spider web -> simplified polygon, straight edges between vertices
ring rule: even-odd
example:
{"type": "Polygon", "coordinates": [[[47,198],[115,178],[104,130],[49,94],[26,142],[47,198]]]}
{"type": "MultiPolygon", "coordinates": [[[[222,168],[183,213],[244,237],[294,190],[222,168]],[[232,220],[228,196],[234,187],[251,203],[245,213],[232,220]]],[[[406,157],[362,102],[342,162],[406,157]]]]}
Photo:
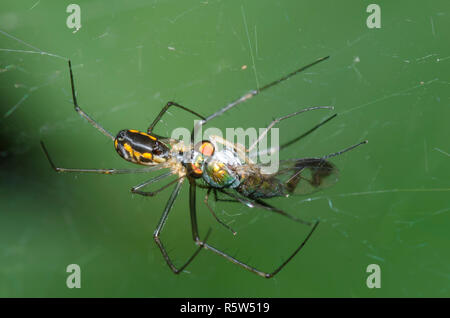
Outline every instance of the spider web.
{"type": "MultiPolygon", "coordinates": [[[[440,258],[446,252],[438,242],[448,242],[441,232],[443,223],[448,225],[449,206],[447,197],[450,190],[448,162],[450,147],[441,136],[448,136],[448,128],[442,126],[442,118],[448,117],[448,87],[450,83],[437,69],[447,67],[450,60],[449,47],[443,47],[445,25],[442,18],[448,16],[448,11],[434,10],[425,19],[416,20],[403,16],[399,19],[383,20],[386,29],[397,36],[403,35],[411,25],[423,27],[434,46],[426,47],[407,56],[391,45],[383,48],[382,39],[372,30],[367,29],[347,37],[345,42],[303,44],[302,49],[315,49],[328,52],[336,63],[330,61],[326,68],[308,71],[300,80],[307,85],[318,85],[328,90],[324,98],[314,96],[322,102],[334,104],[339,115],[329,127],[323,127],[301,143],[301,152],[314,151],[307,156],[318,156],[339,150],[359,140],[368,139],[370,144],[333,161],[341,170],[343,186],[305,197],[292,197],[289,201],[277,200],[276,204],[293,214],[311,219],[319,218],[324,226],[334,232],[324,236],[329,240],[338,239],[337,251],[349,256],[352,249],[374,263],[387,267],[396,265],[398,251],[418,255],[423,261],[411,266],[403,278],[425,277],[440,283],[434,295],[447,296],[450,268],[440,258]],[[393,67],[409,76],[401,77],[395,87],[384,84],[369,66],[375,58],[385,63],[380,69],[393,67]],[[333,86],[337,79],[346,78],[364,93],[356,94],[351,86],[347,89],[353,93],[343,96],[333,86]],[[409,160],[415,164],[414,170],[405,168],[409,160]],[[375,52],[372,57],[367,52],[367,46],[375,52]],[[393,133],[409,132],[397,138],[393,133]],[[419,130],[423,121],[428,124],[419,130]],[[393,134],[382,134],[387,130],[393,134]]],[[[0,24],[0,53],[2,57],[0,72],[2,90],[9,93],[1,108],[1,134],[9,139],[3,143],[0,155],[4,160],[32,153],[39,138],[75,130],[81,121],[68,111],[58,120],[47,119],[45,114],[39,114],[34,106],[39,94],[46,93],[56,87],[63,97],[62,106],[70,105],[71,100],[64,60],[69,58],[46,50],[32,38],[18,37],[0,24]],[[40,137],[35,132],[14,130],[19,114],[33,114],[38,122],[40,137]],[[53,60],[54,70],[36,70],[30,64],[53,60]]],[[[209,6],[216,6],[218,34],[229,33],[247,58],[238,64],[229,59],[218,59],[211,73],[220,76],[228,71],[236,77],[248,75],[250,88],[258,87],[269,81],[263,65],[279,63],[278,72],[271,72],[270,78],[280,75],[280,69],[288,71],[295,66],[292,61],[283,62],[283,49],[274,56],[267,53],[268,36],[263,32],[264,27],[256,22],[255,14],[246,3],[237,6],[234,11],[238,24],[227,24],[226,19],[229,12],[221,1],[204,1],[190,4],[184,9],[176,10],[166,18],[168,24],[174,26],[181,25],[209,6]]],[[[279,216],[270,213],[248,212],[247,207],[214,203],[215,212],[239,233],[250,232],[263,224],[267,225],[279,216]]],[[[198,50],[179,39],[165,41],[156,37],[161,62],[171,58],[188,59],[204,55],[205,48],[209,49],[218,43],[212,39],[197,40],[198,50]]],[[[137,113],[136,108],[144,99],[135,92],[145,89],[143,83],[112,105],[95,110],[95,100],[88,103],[94,117],[106,120],[120,114],[137,113]]],[[[163,105],[169,93],[175,100],[182,99],[182,92],[191,89],[198,93],[201,86],[208,82],[203,73],[194,71],[190,80],[174,85],[168,93],[159,88],[150,90],[145,98],[163,105]]],[[[142,72],[147,62],[144,41],[117,45],[122,57],[133,59],[136,73],[142,72]]],[[[276,104],[280,95],[290,90],[298,97],[298,93],[289,82],[260,98],[267,104],[276,104]]],[[[12,246],[3,246],[5,253],[19,253],[28,243],[33,230],[29,230],[12,246]]],[[[225,127],[237,117],[248,118],[249,110],[230,111],[217,126],[225,127]]],[[[163,133],[169,135],[177,114],[171,111],[159,125],[163,133]]],[[[93,37],[94,41],[112,40],[115,36],[115,28],[111,25],[93,37]]],[[[73,211],[66,207],[64,219],[74,237],[80,237],[79,230],[71,220],[73,211]]],[[[419,291],[411,293],[411,284],[386,295],[416,296],[428,295],[419,291]]],[[[286,150],[281,158],[299,156],[297,148],[286,150]]],[[[199,96],[204,104],[215,101],[209,92],[199,96]]],[[[268,113],[268,118],[290,112],[278,108],[268,113]]],[[[294,131],[295,123],[279,124],[280,130],[294,131]]],[[[238,95],[242,91],[227,90],[224,99],[238,95]]],[[[86,69],[80,61],[74,64],[74,71],[86,69]]],[[[143,117],[142,122],[150,122],[155,110],[143,117]]],[[[221,104],[203,109],[203,113],[214,111],[221,104]]],[[[85,261],[95,257],[100,249],[95,248],[85,261]]],[[[30,5],[30,10],[35,10],[41,4],[38,0],[30,5]]],[[[288,102],[285,107],[298,107],[298,101],[288,102]]],[[[143,209],[147,201],[138,199],[137,206],[143,209]]],[[[290,20],[294,15],[286,10],[285,19],[290,20]]],[[[359,289],[351,290],[351,294],[364,295],[359,289]]],[[[80,52],[73,52],[70,57],[81,57],[80,52]]],[[[19,184],[24,181],[18,177],[13,183],[19,184]]],[[[94,71],[87,71],[88,76],[96,76],[94,71]]],[[[3,180],[11,176],[3,171],[3,180]]],[[[155,0],[152,6],[164,5],[155,0]]],[[[301,124],[311,124],[306,118],[301,124]]],[[[269,229],[270,233],[277,233],[277,229],[269,229]]],[[[277,278],[273,286],[282,283],[277,278]]],[[[279,295],[285,295],[278,285],[279,295]]],[[[2,189],[8,186],[2,183],[2,189]]]]}

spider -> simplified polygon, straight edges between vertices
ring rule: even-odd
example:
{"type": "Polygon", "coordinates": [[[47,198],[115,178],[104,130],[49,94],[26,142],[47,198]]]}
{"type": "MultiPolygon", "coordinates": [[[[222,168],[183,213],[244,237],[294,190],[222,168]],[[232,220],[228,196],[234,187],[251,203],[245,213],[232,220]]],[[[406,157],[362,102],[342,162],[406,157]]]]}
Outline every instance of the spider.
{"type": "MultiPolygon", "coordinates": [[[[247,150],[243,145],[231,143],[217,136],[213,136],[194,145],[195,135],[199,128],[238,105],[301,72],[327,59],[327,55],[260,88],[252,90],[210,115],[205,117],[189,108],[171,101],[164,106],[145,132],[131,129],[121,130],[114,136],[78,106],[71,61],[68,62],[73,103],[75,111],[95,128],[112,141],[116,152],[125,160],[145,167],[138,169],[84,169],[62,168],[55,165],[42,141],[41,146],[52,168],[57,172],[69,172],[109,174],[147,173],[166,168],[169,171],[131,188],[131,192],[139,195],[152,197],[170,186],[174,186],[155,231],[153,237],[170,269],[176,274],[182,272],[192,261],[202,249],[207,249],[244,268],[262,277],[271,278],[283,269],[304,246],[318,226],[319,222],[312,223],[298,218],[265,202],[264,199],[297,194],[306,194],[323,188],[337,181],[337,168],[326,159],[342,154],[368,141],[363,141],[346,149],[318,158],[306,158],[280,161],[280,169],[275,173],[263,173],[264,166],[251,162],[246,156],[275,124],[304,112],[319,109],[333,109],[328,106],[310,107],[276,119],[269,125],[261,136],[247,150]],[[204,239],[200,238],[197,221],[196,198],[196,187],[207,189],[204,201],[216,220],[236,235],[234,230],[218,218],[208,203],[209,196],[213,193],[216,201],[228,201],[241,203],[249,207],[256,207],[276,213],[311,227],[307,236],[288,258],[271,272],[262,271],[235,258],[208,243],[209,229],[204,239]],[[169,256],[161,240],[160,236],[171,209],[185,180],[189,181],[189,207],[193,240],[198,247],[182,266],[176,267],[169,256]],[[190,144],[185,144],[178,140],[157,135],[152,132],[170,107],[176,107],[200,118],[193,130],[190,144]],[[143,191],[142,188],[166,178],[174,174],[176,178],[155,191],[143,191]],[[218,194],[225,196],[220,199],[218,194]]],[[[335,114],[298,137],[280,146],[279,150],[286,148],[309,134],[336,116],[335,114]]]]}

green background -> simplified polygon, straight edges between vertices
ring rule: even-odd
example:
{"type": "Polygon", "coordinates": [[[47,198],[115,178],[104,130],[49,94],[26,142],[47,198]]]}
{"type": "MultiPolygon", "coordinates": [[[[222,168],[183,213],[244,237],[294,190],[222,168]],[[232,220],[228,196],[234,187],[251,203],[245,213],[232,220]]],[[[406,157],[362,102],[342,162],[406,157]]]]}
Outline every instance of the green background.
{"type": "MultiPolygon", "coordinates": [[[[450,9],[449,1],[377,1],[381,8],[381,29],[369,29],[366,25],[368,1],[76,1],[81,7],[82,28],[75,34],[66,25],[68,1],[1,1],[0,28],[17,39],[0,34],[0,289],[1,297],[349,297],[450,297],[449,117],[450,9]],[[281,159],[326,155],[368,138],[369,144],[332,160],[341,170],[340,180],[334,187],[311,195],[269,200],[272,204],[304,219],[322,221],[306,247],[274,279],[266,280],[244,270],[205,250],[184,273],[176,276],[169,270],[151,236],[171,191],[166,191],[151,199],[130,194],[129,188],[151,177],[142,174],[120,176],[57,174],[52,171],[38,143],[43,139],[57,165],[76,168],[128,168],[134,166],[117,156],[110,141],[79,117],[72,108],[67,64],[63,59],[47,55],[17,52],[39,50],[72,59],[80,106],[113,133],[125,128],[145,130],[164,104],[172,99],[207,116],[251,89],[272,81],[322,56],[331,55],[330,59],[271,89],[214,121],[211,126],[223,129],[230,127],[264,127],[274,118],[314,105],[334,105],[338,117],[298,144],[282,152],[281,159]],[[66,267],[73,263],[81,265],[81,289],[66,288],[66,267]],[[368,264],[378,264],[381,269],[381,289],[369,289],[366,284],[368,264]]],[[[308,228],[272,213],[233,204],[215,203],[215,211],[239,233],[236,237],[217,224],[204,205],[202,192],[197,200],[201,236],[212,226],[210,243],[263,270],[271,271],[305,238],[308,228]]],[[[161,236],[175,263],[180,264],[196,249],[191,238],[188,208],[188,188],[185,184],[161,236]]],[[[281,142],[295,137],[333,113],[317,110],[286,121],[279,126],[281,142]]],[[[163,135],[178,127],[192,127],[192,116],[173,109],[156,131],[163,135]]]]}

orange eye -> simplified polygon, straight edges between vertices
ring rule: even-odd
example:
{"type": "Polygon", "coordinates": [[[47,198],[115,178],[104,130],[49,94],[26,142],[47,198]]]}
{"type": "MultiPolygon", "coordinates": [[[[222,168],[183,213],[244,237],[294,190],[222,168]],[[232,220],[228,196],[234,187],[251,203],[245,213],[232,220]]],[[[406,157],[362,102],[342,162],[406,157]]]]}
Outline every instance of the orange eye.
{"type": "Polygon", "coordinates": [[[211,142],[207,141],[202,141],[202,142],[199,148],[199,152],[206,156],[212,156],[215,150],[214,147],[211,142]]]}

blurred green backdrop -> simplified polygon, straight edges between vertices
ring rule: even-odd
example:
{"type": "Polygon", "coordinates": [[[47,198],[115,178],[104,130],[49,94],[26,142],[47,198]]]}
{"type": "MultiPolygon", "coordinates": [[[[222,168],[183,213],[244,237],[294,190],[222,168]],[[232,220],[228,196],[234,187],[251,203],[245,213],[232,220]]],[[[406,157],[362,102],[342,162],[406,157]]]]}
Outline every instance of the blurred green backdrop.
{"type": "MultiPolygon", "coordinates": [[[[449,175],[450,2],[446,1],[377,1],[381,8],[381,29],[369,29],[366,24],[368,1],[222,1],[216,0],[162,1],[80,1],[82,28],[74,34],[66,25],[68,1],[3,1],[0,5],[0,90],[0,297],[369,297],[450,297],[449,175]],[[130,194],[129,189],[151,176],[58,175],[52,171],[38,143],[43,139],[58,166],[86,168],[123,168],[134,166],[117,157],[110,141],[79,117],[72,109],[67,63],[61,58],[21,51],[44,51],[73,61],[79,104],[113,134],[123,128],[145,129],[167,101],[174,100],[207,115],[249,90],[275,79],[322,56],[331,55],[329,60],[257,97],[214,121],[214,127],[264,127],[274,118],[312,105],[334,105],[339,116],[294,147],[282,152],[282,159],[325,155],[367,138],[369,144],[332,160],[342,173],[336,186],[310,196],[270,200],[273,204],[305,219],[323,221],[302,252],[274,279],[264,280],[205,250],[185,272],[178,276],[171,274],[151,236],[171,191],[150,199],[130,194]],[[81,289],[66,288],[66,266],[73,263],[81,265],[81,289]],[[369,289],[366,285],[368,264],[381,265],[381,289],[369,289]]],[[[210,242],[241,259],[270,272],[304,239],[308,229],[275,214],[232,204],[214,204],[217,213],[238,231],[236,238],[215,222],[198,194],[198,210],[201,235],[212,226],[210,242]]],[[[183,188],[161,237],[175,262],[180,265],[194,250],[189,223],[187,186],[183,188]]],[[[279,126],[281,141],[297,136],[332,113],[318,110],[284,122],[279,126]]],[[[174,109],[157,129],[162,136],[177,127],[192,127],[192,117],[174,109]]]]}

